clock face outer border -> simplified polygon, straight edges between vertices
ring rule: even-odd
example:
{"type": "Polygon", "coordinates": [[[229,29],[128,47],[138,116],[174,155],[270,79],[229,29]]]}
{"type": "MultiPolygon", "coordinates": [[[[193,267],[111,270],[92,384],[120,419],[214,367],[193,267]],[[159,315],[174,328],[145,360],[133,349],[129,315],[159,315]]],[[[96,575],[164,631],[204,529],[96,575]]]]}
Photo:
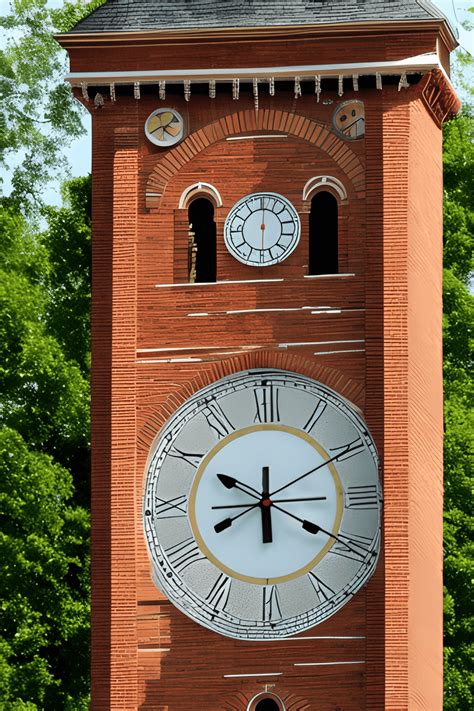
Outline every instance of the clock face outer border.
{"type": "Polygon", "coordinates": [[[376,568],[380,550],[380,522],[382,497],[378,473],[378,458],[375,444],[358,409],[336,391],[313,379],[294,372],[272,368],[256,368],[231,374],[197,391],[176,410],[154,440],[148,459],[143,506],[144,529],[155,584],[179,610],[206,628],[235,639],[260,641],[290,637],[321,623],[338,611],[367,583],[376,568]],[[275,495],[271,512],[272,542],[263,542],[262,471],[268,464],[270,489],[275,495]],[[239,484],[224,487],[217,474],[221,472],[235,478],[239,484]],[[236,515],[243,514],[217,532],[215,526],[236,515]],[[258,496],[240,488],[252,487],[258,496]]]}
{"type": "Polygon", "coordinates": [[[245,195],[235,203],[226,217],[224,225],[224,241],[227,249],[232,256],[241,263],[253,267],[266,267],[279,264],[292,254],[299,243],[301,234],[301,221],[296,209],[289,199],[278,193],[265,191],[245,195]]]}

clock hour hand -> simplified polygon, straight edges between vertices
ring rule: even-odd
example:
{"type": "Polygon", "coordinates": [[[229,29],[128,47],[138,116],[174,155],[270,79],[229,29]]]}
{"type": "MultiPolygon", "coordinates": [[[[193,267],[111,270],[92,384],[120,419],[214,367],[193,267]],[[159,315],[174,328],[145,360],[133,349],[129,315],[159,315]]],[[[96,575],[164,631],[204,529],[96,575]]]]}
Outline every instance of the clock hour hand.
{"type": "Polygon", "coordinates": [[[271,510],[272,501],[269,498],[269,467],[265,466],[262,469],[262,498],[260,504],[261,509],[262,531],[262,540],[264,544],[272,542],[272,533],[271,510]]]}
{"type": "Polygon", "coordinates": [[[224,519],[215,525],[214,528],[215,532],[219,533],[223,531],[232,526],[233,522],[249,512],[259,506],[259,502],[250,506],[240,513],[235,516],[224,519]]]}
{"type": "Polygon", "coordinates": [[[261,499],[261,494],[257,490],[250,486],[226,474],[218,473],[217,477],[222,484],[228,489],[236,488],[251,496],[255,498],[261,499]]]}

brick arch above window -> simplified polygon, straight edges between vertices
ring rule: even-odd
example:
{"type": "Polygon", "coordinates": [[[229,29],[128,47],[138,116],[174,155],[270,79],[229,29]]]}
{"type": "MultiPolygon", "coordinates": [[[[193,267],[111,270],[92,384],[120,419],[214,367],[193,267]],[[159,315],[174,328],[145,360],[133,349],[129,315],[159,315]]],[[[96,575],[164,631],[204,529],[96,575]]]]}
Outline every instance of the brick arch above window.
{"type": "Polygon", "coordinates": [[[279,110],[268,110],[257,112],[250,109],[225,116],[196,131],[158,160],[147,180],[145,205],[147,209],[155,209],[159,207],[164,189],[169,180],[187,163],[196,155],[209,146],[227,137],[255,131],[270,131],[274,134],[279,132],[303,139],[313,144],[333,158],[337,164],[345,174],[358,196],[362,196],[365,189],[365,173],[363,164],[347,143],[338,137],[324,125],[305,116],[279,110]]]}

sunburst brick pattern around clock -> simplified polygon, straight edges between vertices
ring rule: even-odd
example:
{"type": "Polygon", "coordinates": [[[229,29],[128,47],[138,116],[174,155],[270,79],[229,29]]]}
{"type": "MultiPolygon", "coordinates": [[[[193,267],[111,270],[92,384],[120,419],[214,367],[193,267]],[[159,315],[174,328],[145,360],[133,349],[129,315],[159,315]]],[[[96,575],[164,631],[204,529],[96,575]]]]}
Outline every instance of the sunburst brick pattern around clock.
{"type": "Polygon", "coordinates": [[[442,631],[441,123],[460,108],[447,77],[455,40],[448,22],[429,1],[341,3],[161,2],[110,0],[58,40],[68,50],[72,67],[68,80],[93,117],[92,590],[92,710],[219,711],[436,711],[442,707],[442,631]]]}

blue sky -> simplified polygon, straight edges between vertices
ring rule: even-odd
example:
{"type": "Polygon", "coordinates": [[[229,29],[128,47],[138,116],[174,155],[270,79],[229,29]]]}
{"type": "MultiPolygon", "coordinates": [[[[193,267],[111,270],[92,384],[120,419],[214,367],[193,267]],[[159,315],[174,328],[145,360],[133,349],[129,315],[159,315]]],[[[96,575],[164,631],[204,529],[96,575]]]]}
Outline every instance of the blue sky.
{"type": "MultiPolygon", "coordinates": [[[[474,22],[474,15],[468,12],[468,8],[474,6],[474,0],[432,0],[448,17],[454,26],[458,27],[460,31],[460,44],[470,52],[474,54],[474,46],[473,35],[459,27],[460,22],[469,18],[474,22]]],[[[76,177],[89,173],[91,164],[90,127],[90,116],[84,109],[83,114],[83,122],[87,132],[83,137],[73,142],[66,151],[71,165],[71,174],[76,177]]],[[[45,192],[44,197],[49,204],[59,204],[60,198],[57,185],[52,184],[45,192]]],[[[0,15],[9,13],[9,0],[0,0],[0,15]]],[[[49,0],[48,5],[56,7],[63,5],[62,0],[49,0]]],[[[4,189],[8,194],[9,184],[8,175],[4,175],[4,189]]]]}

